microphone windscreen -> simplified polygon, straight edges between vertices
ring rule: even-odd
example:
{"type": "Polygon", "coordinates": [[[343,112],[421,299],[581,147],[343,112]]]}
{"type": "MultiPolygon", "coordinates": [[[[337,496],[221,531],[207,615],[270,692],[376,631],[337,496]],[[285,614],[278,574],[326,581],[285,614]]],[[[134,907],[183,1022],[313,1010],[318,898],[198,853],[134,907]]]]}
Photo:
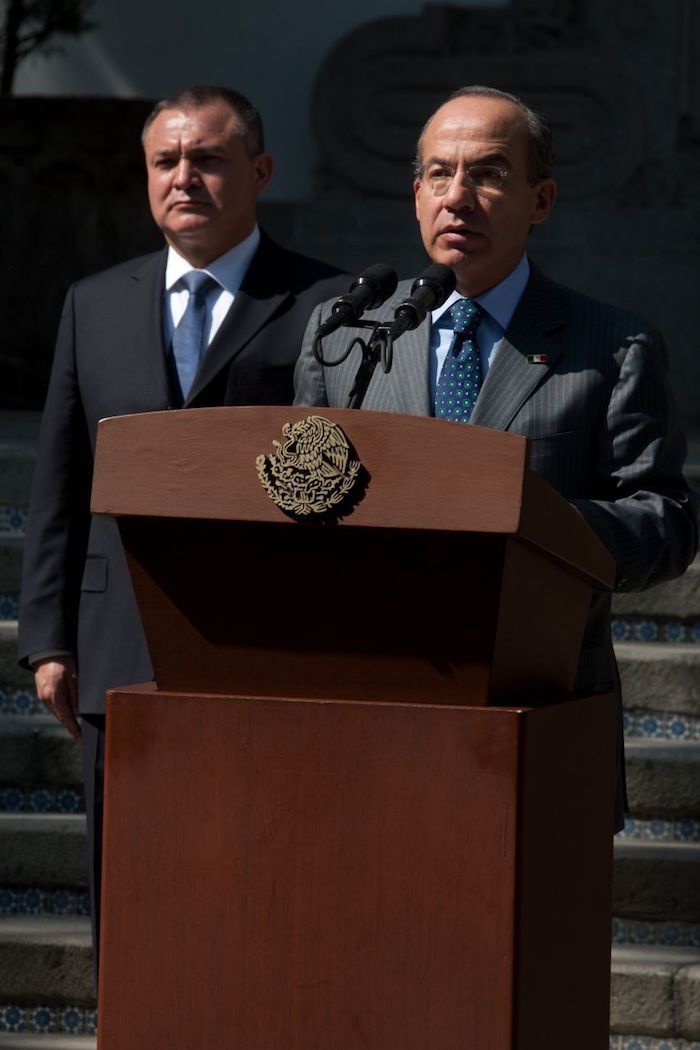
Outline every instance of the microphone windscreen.
{"type": "Polygon", "coordinates": [[[398,282],[397,274],[389,265],[378,263],[370,266],[360,273],[351,286],[351,291],[359,287],[363,287],[371,294],[371,298],[367,300],[364,309],[371,309],[379,307],[395,292],[398,282]]]}

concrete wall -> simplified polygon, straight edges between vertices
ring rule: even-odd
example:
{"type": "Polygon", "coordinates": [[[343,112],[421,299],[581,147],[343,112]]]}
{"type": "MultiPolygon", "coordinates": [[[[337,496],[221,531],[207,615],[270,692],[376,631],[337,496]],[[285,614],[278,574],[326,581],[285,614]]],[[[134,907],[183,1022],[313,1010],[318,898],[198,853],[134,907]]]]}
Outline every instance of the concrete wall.
{"type": "MultiPolygon", "coordinates": [[[[317,152],[309,117],[313,83],[317,70],[333,45],[358,25],[383,17],[420,14],[423,0],[355,0],[351,3],[272,0],[260,4],[215,0],[197,3],[169,0],[96,0],[89,15],[98,28],[76,41],[67,39],[62,53],[31,58],[20,69],[15,93],[22,95],[112,96],[126,98],[159,98],[191,83],[222,83],[248,94],[263,113],[270,148],[281,163],[267,195],[270,200],[299,200],[309,198],[317,152]]],[[[509,0],[462,0],[456,7],[503,7],[509,0]]]]}
{"type": "MultiPolygon", "coordinates": [[[[700,418],[700,356],[696,351],[700,319],[700,8],[691,0],[616,0],[579,0],[555,5],[547,0],[521,0],[506,7],[436,6],[368,22],[335,40],[316,67],[303,70],[308,83],[317,74],[307,111],[280,89],[289,66],[256,61],[271,93],[273,120],[293,125],[302,116],[315,137],[314,163],[305,149],[281,151],[282,170],[304,162],[288,180],[289,196],[269,196],[261,214],[269,230],[288,243],[356,271],[372,262],[387,261],[408,276],[424,266],[410,200],[410,163],[418,128],[437,103],[454,87],[468,82],[487,82],[517,92],[552,116],[557,140],[560,198],[553,218],[532,237],[532,255],[551,275],[592,294],[627,307],[655,322],[668,338],[674,390],[686,419],[700,418]]],[[[0,244],[0,310],[13,319],[0,348],[0,402],[6,407],[36,407],[41,404],[60,301],[70,280],[159,243],[145,207],[138,129],[146,108],[140,102],[35,100],[17,98],[0,110],[5,133],[0,144],[0,186],[4,192],[6,229],[0,244]]],[[[227,79],[258,97],[264,81],[253,88],[236,77],[211,76],[206,79],[227,79]]],[[[195,80],[202,53],[195,47],[185,80],[195,80]]],[[[171,87],[152,77],[138,82],[156,94],[171,87]]],[[[134,58],[149,47],[139,38],[134,41],[134,58]]],[[[270,48],[285,28],[269,29],[270,48]]],[[[194,41],[202,25],[190,21],[194,41]]],[[[211,45],[206,63],[221,52],[211,45]]],[[[295,31],[304,16],[296,9],[295,31]]]]}

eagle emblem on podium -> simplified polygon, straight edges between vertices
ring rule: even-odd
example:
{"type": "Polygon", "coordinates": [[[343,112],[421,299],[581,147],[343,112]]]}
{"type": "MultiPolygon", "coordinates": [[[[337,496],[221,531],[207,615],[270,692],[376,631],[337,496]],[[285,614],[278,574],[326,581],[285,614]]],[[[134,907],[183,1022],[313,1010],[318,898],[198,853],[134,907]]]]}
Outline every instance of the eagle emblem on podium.
{"type": "Polygon", "coordinates": [[[274,454],[257,456],[256,465],[258,476],[269,497],[282,511],[295,517],[306,517],[337,513],[355,490],[361,477],[361,464],[341,427],[323,416],[313,415],[297,421],[285,423],[282,429],[283,441],[273,440],[274,454]]]}

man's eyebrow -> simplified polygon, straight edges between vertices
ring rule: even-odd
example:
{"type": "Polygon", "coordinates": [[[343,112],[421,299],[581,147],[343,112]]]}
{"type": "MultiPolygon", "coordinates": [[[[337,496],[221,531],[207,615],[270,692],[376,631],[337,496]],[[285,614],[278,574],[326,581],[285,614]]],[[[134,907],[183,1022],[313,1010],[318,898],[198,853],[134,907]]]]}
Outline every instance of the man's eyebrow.
{"type": "MultiPolygon", "coordinates": [[[[492,151],[471,159],[466,166],[469,167],[480,164],[491,164],[510,169],[511,164],[509,159],[502,151],[492,151]]],[[[455,168],[455,161],[434,156],[427,159],[424,163],[423,167],[429,167],[434,165],[455,168]]]]}
{"type": "Polygon", "coordinates": [[[161,147],[152,153],[154,158],[168,158],[181,155],[188,156],[205,153],[214,153],[221,149],[221,144],[209,143],[199,143],[197,145],[183,149],[179,146],[170,147],[166,146],[161,147]]]}
{"type": "Polygon", "coordinates": [[[494,164],[509,169],[511,165],[510,160],[502,151],[492,151],[472,161],[470,167],[474,164],[494,164]]]}

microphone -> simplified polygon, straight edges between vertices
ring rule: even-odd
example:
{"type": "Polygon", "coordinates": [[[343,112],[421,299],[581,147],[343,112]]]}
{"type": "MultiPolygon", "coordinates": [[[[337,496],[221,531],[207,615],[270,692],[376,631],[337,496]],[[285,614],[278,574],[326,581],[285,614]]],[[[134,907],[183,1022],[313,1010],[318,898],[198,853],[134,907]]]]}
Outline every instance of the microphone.
{"type": "Polygon", "coordinates": [[[431,264],[413,283],[410,297],[399,304],[395,311],[395,319],[389,326],[383,326],[390,341],[394,341],[407,331],[417,328],[422,322],[429,311],[440,306],[454,291],[456,284],[456,276],[450,268],[441,264],[431,264]]]}
{"type": "Polygon", "coordinates": [[[397,286],[398,280],[395,271],[385,264],[375,264],[363,271],[353,282],[348,293],[337,300],[333,306],[331,316],[322,323],[317,334],[317,339],[323,338],[340,327],[358,320],[365,310],[379,307],[393,294],[397,286]]]}

